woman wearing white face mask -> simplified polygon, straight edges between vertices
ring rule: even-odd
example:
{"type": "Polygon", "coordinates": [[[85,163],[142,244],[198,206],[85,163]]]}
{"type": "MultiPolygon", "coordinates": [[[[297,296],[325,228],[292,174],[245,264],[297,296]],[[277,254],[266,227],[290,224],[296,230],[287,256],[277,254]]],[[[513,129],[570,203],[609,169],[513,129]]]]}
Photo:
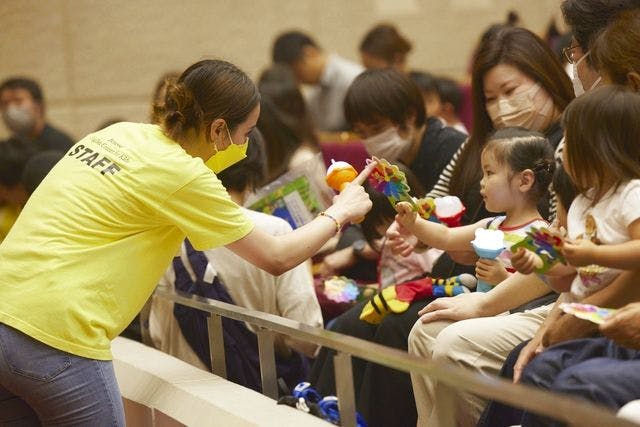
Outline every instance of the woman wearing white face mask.
{"type": "Polygon", "coordinates": [[[591,90],[597,86],[601,82],[602,78],[588,63],[588,57],[590,56],[591,50],[586,51],[584,54],[581,47],[573,38],[572,40],[572,45],[564,49],[563,50],[563,54],[571,66],[572,68],[572,75],[571,79],[576,97],[580,96],[588,90],[591,90]],[[590,82],[586,90],[582,80],[590,82]],[[579,71],[582,64],[582,72],[579,71]],[[584,75],[581,79],[580,74],[584,75]]]}
{"type": "Polygon", "coordinates": [[[344,101],[345,116],[352,127],[362,138],[367,151],[372,155],[394,162],[401,162],[408,166],[426,188],[431,190],[440,173],[463,142],[466,136],[452,128],[446,127],[436,118],[427,118],[422,96],[418,87],[406,76],[390,69],[384,70],[369,70],[359,75],[350,86],[344,101]]]}
{"type": "MultiPolygon", "coordinates": [[[[453,194],[459,196],[467,208],[463,224],[491,215],[483,209],[479,185],[481,172],[479,155],[491,131],[507,125],[529,125],[544,131],[553,144],[557,144],[563,133],[556,123],[561,112],[573,97],[570,80],[549,48],[535,34],[523,29],[500,29],[494,34],[489,34],[480,46],[475,61],[473,87],[474,128],[461,156],[457,154],[441,176],[439,190],[430,192],[435,196],[453,194]],[[487,104],[497,101],[495,124],[490,117],[487,104]],[[455,168],[456,175],[451,183],[454,190],[449,191],[450,172],[455,168]],[[461,157],[468,160],[455,162],[461,157]]],[[[425,393],[437,386],[425,387],[422,378],[414,378],[415,405],[409,376],[368,363],[365,370],[354,367],[354,373],[362,372],[355,385],[359,392],[358,409],[372,426],[416,425],[416,405],[420,420],[419,425],[438,425],[435,419],[427,420],[436,403],[434,395],[425,393]]],[[[406,312],[387,316],[377,328],[373,337],[357,316],[358,310],[351,310],[340,316],[334,325],[335,330],[396,348],[407,349],[407,336],[412,326],[416,331],[421,331],[421,321],[414,326],[420,309],[424,308],[430,300],[414,301],[406,312]]],[[[507,343],[515,338],[516,342],[508,349],[500,348],[495,351],[487,344],[487,352],[477,352],[468,358],[463,355],[460,359],[467,367],[474,366],[486,373],[496,374],[502,365],[499,355],[506,356],[519,338],[526,339],[533,335],[535,327],[527,324],[524,319],[515,318],[512,323],[522,327],[514,332],[498,319],[490,328],[480,328],[479,335],[491,342],[507,343]],[[478,362],[468,362],[474,356],[478,362]]],[[[363,115],[363,108],[347,95],[345,106],[347,118],[364,137],[379,134],[384,131],[408,139],[409,133],[396,123],[403,123],[399,118],[393,122],[380,120],[380,129],[375,128],[375,121],[353,119],[363,115]],[[357,124],[370,122],[372,130],[357,124]]],[[[548,288],[534,279],[533,283],[527,282],[515,294],[507,292],[500,300],[508,307],[494,313],[485,313],[489,316],[508,310],[548,293],[548,288]]],[[[478,399],[463,394],[456,402],[462,403],[456,409],[464,425],[473,425],[479,416],[478,399]]],[[[463,353],[447,353],[445,346],[437,342],[437,330],[424,345],[416,344],[409,340],[409,350],[422,357],[431,358],[435,346],[454,361],[463,353]]],[[[460,265],[453,265],[445,252],[438,260],[432,272],[435,277],[447,277],[464,271],[460,265]]],[[[389,91],[388,83],[369,86],[360,93],[362,99],[375,98],[379,93],[389,91]]],[[[462,349],[486,344],[479,341],[455,342],[457,348],[462,349]]],[[[469,298],[478,298],[468,304],[479,312],[478,303],[485,294],[471,293],[469,298]]],[[[371,111],[365,116],[375,118],[381,106],[371,103],[371,111]]],[[[448,324],[439,321],[440,330],[448,324]]],[[[443,299],[459,301],[460,297],[443,299]]],[[[421,341],[422,335],[416,336],[416,342],[421,341]]],[[[450,336],[445,343],[454,341],[450,336]]],[[[470,329],[468,336],[474,335],[470,329]]]]}
{"type": "Polygon", "coordinates": [[[446,168],[432,192],[432,196],[456,195],[462,199],[468,201],[467,212],[482,211],[474,201],[481,203],[477,196],[479,192],[479,156],[488,135],[496,129],[508,126],[519,126],[544,133],[555,148],[562,138],[562,131],[558,123],[563,110],[574,97],[571,82],[553,53],[538,37],[529,31],[521,28],[497,27],[483,38],[473,65],[472,76],[473,126],[470,137],[446,168]]]}
{"type": "MultiPolygon", "coordinates": [[[[572,85],[562,66],[545,43],[528,30],[517,28],[503,28],[497,27],[484,37],[479,45],[473,66],[472,97],[474,122],[470,137],[445,170],[431,196],[456,195],[462,199],[468,210],[462,222],[476,220],[485,215],[479,192],[480,170],[479,156],[491,132],[507,126],[520,126],[544,133],[555,148],[562,138],[562,131],[558,123],[562,112],[573,97],[572,85]]],[[[472,367],[482,374],[496,375],[510,350],[522,341],[531,338],[544,318],[548,305],[555,297],[544,284],[524,275],[523,280],[499,284],[496,289],[484,294],[474,293],[468,298],[451,298],[432,303],[418,313],[425,318],[417,321],[410,332],[408,342],[409,352],[429,360],[447,360],[459,366],[472,367]],[[493,317],[507,310],[512,310],[512,315],[493,317]],[[525,307],[533,310],[529,312],[521,312],[525,307]]],[[[445,403],[441,386],[427,377],[413,376],[412,382],[418,414],[418,425],[443,426],[439,410],[445,403]]],[[[485,401],[473,395],[458,392],[447,397],[455,402],[456,425],[476,425],[485,401]]]]}

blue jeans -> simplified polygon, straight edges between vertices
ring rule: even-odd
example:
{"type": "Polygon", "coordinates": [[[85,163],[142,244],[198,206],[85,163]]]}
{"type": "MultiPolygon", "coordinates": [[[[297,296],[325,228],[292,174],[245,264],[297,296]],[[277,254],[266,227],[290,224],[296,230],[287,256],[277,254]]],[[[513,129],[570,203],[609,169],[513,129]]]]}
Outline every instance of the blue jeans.
{"type": "MultiPolygon", "coordinates": [[[[600,337],[568,341],[551,347],[533,359],[524,370],[521,382],[556,392],[564,393],[606,406],[614,410],[633,400],[640,399],[640,351],[620,347],[608,339],[600,337]]],[[[554,426],[562,424],[525,411],[522,421],[523,426],[554,426]]]]}
{"type": "Polygon", "coordinates": [[[123,405],[112,362],[83,358],[52,348],[30,337],[15,329],[0,323],[0,425],[15,426],[45,425],[68,426],[125,426],[123,405]]]}

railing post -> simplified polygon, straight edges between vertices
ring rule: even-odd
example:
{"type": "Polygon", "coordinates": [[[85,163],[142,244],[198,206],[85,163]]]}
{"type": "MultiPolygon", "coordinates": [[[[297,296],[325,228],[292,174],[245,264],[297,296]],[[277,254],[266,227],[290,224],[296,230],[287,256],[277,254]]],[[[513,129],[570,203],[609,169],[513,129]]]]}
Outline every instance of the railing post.
{"type": "Polygon", "coordinates": [[[225,353],[224,344],[224,337],[222,323],[222,317],[217,314],[211,313],[209,318],[207,320],[209,343],[210,357],[211,358],[212,372],[217,375],[226,379],[227,378],[225,353]]]}
{"type": "Polygon", "coordinates": [[[440,361],[427,361],[399,350],[313,327],[265,313],[256,312],[219,301],[205,299],[174,290],[170,292],[160,289],[156,293],[177,303],[212,314],[207,323],[213,373],[226,378],[226,372],[222,317],[250,323],[269,332],[262,331],[258,333],[263,387],[266,395],[276,398],[277,390],[273,339],[276,334],[282,334],[297,340],[307,341],[330,348],[338,352],[334,359],[336,383],[343,426],[357,426],[351,359],[355,356],[399,371],[426,375],[445,385],[444,391],[449,397],[443,400],[452,403],[438,408],[440,415],[448,420],[452,420],[456,404],[450,396],[460,391],[496,400],[572,424],[587,427],[614,425],[622,427],[636,427],[640,425],[616,416],[611,410],[592,402],[587,403],[571,397],[539,390],[527,386],[510,384],[504,379],[470,372],[440,361]]]}
{"type": "Polygon", "coordinates": [[[263,394],[275,400],[278,399],[277,377],[274,346],[274,332],[260,327],[257,332],[259,352],[260,369],[261,375],[262,390],[263,394]]]}
{"type": "Polygon", "coordinates": [[[334,356],[334,363],[336,387],[340,414],[340,424],[344,427],[356,427],[356,411],[354,393],[352,365],[352,358],[350,354],[339,352],[334,356]]]}

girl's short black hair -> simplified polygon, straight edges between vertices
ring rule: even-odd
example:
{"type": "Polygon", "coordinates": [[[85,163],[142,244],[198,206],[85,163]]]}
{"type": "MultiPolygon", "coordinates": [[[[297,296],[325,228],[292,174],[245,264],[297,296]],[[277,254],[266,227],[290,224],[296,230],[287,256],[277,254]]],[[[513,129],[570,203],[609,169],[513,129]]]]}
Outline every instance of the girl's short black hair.
{"type": "Polygon", "coordinates": [[[437,79],[435,76],[430,73],[421,71],[414,70],[409,73],[410,79],[416,84],[423,94],[426,93],[434,93],[440,95],[439,90],[437,79]]]}
{"type": "Polygon", "coordinates": [[[520,127],[507,127],[494,132],[489,138],[483,151],[490,151],[495,157],[498,162],[508,166],[512,172],[520,172],[528,169],[534,172],[535,182],[529,193],[531,200],[538,202],[546,196],[555,170],[554,150],[548,140],[543,134],[520,127]]]}

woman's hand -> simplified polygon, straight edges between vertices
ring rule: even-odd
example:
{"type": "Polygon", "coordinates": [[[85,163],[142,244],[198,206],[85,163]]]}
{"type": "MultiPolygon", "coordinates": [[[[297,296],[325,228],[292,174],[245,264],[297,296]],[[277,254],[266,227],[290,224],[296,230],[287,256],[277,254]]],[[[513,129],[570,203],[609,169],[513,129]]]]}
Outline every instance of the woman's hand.
{"type": "Polygon", "coordinates": [[[528,363],[535,357],[543,351],[544,351],[544,347],[542,346],[541,339],[536,335],[521,351],[517,360],[514,366],[514,373],[513,382],[518,383],[521,378],[522,372],[528,363]]]}
{"type": "Polygon", "coordinates": [[[570,242],[564,242],[562,249],[562,254],[570,265],[576,266],[583,266],[593,264],[597,264],[597,246],[588,239],[581,239],[572,243],[570,242]]]}
{"type": "Polygon", "coordinates": [[[418,312],[422,323],[428,323],[439,320],[449,320],[458,321],[472,318],[483,317],[484,313],[483,306],[488,294],[481,292],[474,292],[460,294],[454,297],[437,298],[418,312]]]}
{"type": "Polygon", "coordinates": [[[418,239],[412,234],[398,223],[395,220],[389,227],[386,232],[386,239],[385,246],[388,246],[394,254],[404,256],[409,256],[414,250],[418,243],[418,239]]]}
{"type": "Polygon", "coordinates": [[[499,260],[493,259],[480,258],[476,263],[476,268],[475,270],[477,278],[494,286],[500,283],[504,280],[509,277],[509,274],[502,263],[499,260]]]}
{"type": "Polygon", "coordinates": [[[627,305],[615,312],[604,321],[599,327],[600,331],[607,337],[613,340],[615,343],[625,347],[638,350],[640,347],[640,303],[636,302],[627,305]]]}
{"type": "Polygon", "coordinates": [[[354,222],[363,218],[366,213],[368,213],[372,206],[372,203],[368,195],[362,186],[364,182],[377,165],[377,161],[371,161],[360,173],[354,180],[347,184],[343,190],[333,198],[333,205],[326,210],[326,212],[338,219],[342,224],[346,222],[354,222]]]}
{"type": "Polygon", "coordinates": [[[537,268],[541,268],[543,265],[542,259],[537,255],[533,252],[523,248],[519,248],[511,257],[511,263],[513,268],[520,273],[525,275],[533,273],[537,268]]]}

